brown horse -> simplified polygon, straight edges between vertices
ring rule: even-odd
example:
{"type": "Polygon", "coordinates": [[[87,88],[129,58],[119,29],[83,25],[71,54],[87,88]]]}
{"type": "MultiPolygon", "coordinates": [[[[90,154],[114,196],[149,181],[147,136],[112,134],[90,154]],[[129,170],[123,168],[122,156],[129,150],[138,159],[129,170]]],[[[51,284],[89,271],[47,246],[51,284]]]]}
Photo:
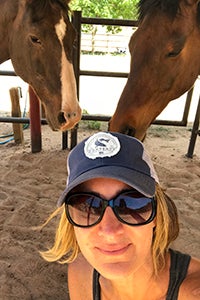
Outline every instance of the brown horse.
{"type": "Polygon", "coordinates": [[[139,23],[138,28],[132,36],[130,40],[129,46],[131,57],[130,73],[114,114],[109,123],[109,130],[116,131],[131,135],[143,140],[149,126],[167,105],[172,100],[177,98],[191,88],[200,72],[200,0],[140,0],[139,5],[139,23]]]}
{"type": "Polygon", "coordinates": [[[45,108],[47,120],[53,130],[66,130],[72,128],[81,119],[81,111],[77,99],[76,84],[72,62],[72,51],[75,38],[75,31],[70,21],[68,4],[70,0],[0,0],[0,63],[5,61],[11,59],[15,72],[19,76],[32,87],[45,108]]]}

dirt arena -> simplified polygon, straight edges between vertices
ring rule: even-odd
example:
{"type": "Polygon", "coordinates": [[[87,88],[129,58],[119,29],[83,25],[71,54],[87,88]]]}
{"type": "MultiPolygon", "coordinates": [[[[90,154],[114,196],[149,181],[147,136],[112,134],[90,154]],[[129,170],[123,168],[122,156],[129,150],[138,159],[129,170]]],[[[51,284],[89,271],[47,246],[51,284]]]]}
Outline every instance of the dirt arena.
{"type": "MultiPolygon", "coordinates": [[[[62,150],[61,132],[52,132],[46,124],[42,129],[42,146],[43,150],[39,153],[32,154],[30,144],[30,129],[25,129],[24,134],[24,145],[16,145],[13,141],[0,146],[1,161],[0,166],[0,207],[1,211],[0,218],[0,300],[22,299],[27,300],[43,300],[68,299],[67,288],[67,266],[56,263],[47,263],[40,256],[38,251],[48,248],[52,243],[54,236],[54,229],[56,220],[51,222],[46,228],[41,231],[33,230],[33,227],[40,225],[56,207],[57,200],[65,186],[67,172],[66,167],[66,158],[69,150],[62,150]]],[[[180,236],[173,246],[183,251],[200,258],[200,193],[200,137],[197,137],[193,160],[185,157],[189,143],[191,126],[186,127],[171,127],[154,125],[150,129],[146,139],[145,144],[153,160],[162,185],[174,200],[178,208],[180,219],[180,236]]],[[[78,139],[81,140],[95,131],[88,130],[85,124],[79,130],[78,139]]],[[[0,134],[3,135],[9,132],[11,125],[1,124],[0,134]]],[[[102,131],[106,127],[102,125],[102,131]]]]}

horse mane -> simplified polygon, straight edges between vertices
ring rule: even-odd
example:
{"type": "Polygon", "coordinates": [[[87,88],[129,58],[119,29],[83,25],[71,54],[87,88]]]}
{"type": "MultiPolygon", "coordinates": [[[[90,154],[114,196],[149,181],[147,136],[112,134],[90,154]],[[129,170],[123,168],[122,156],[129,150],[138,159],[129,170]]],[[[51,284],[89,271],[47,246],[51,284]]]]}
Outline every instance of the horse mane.
{"type": "Polygon", "coordinates": [[[35,1],[31,1],[28,5],[28,9],[30,9],[31,13],[32,20],[33,22],[37,22],[43,19],[45,14],[53,7],[56,5],[60,6],[61,10],[63,10],[67,15],[70,10],[68,4],[69,0],[33,0],[35,1]]]}
{"type": "MultiPolygon", "coordinates": [[[[155,9],[159,10],[162,12],[166,13],[170,18],[174,19],[176,16],[179,11],[180,13],[180,5],[179,7],[180,0],[140,0],[138,4],[138,19],[139,21],[143,20],[146,15],[151,14],[155,11],[155,9]]],[[[199,26],[200,24],[200,3],[199,1],[197,8],[197,22],[199,26]]],[[[185,2],[186,6],[187,4],[187,0],[185,2]]]]}
{"type": "Polygon", "coordinates": [[[152,14],[155,10],[156,9],[166,13],[167,14],[172,18],[176,18],[175,17],[179,9],[179,0],[140,0],[138,4],[138,17],[139,21],[143,20],[146,15],[152,14]]]}

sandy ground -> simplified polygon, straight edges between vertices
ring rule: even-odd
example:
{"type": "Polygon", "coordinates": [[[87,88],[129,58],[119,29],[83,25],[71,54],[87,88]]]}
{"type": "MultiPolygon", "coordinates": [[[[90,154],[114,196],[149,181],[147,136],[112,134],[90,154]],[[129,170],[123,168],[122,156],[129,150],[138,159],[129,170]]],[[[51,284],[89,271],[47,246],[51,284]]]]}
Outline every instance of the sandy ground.
{"type": "MultiPolygon", "coordinates": [[[[55,221],[52,221],[43,231],[35,231],[32,227],[40,225],[56,207],[57,199],[65,186],[66,178],[66,158],[69,150],[62,150],[61,132],[52,132],[47,125],[42,127],[42,144],[43,150],[39,153],[32,154],[30,144],[30,129],[25,129],[24,134],[24,145],[16,145],[13,140],[0,146],[1,161],[0,166],[0,292],[0,300],[25,299],[43,300],[68,299],[67,288],[67,266],[56,263],[47,263],[40,256],[38,251],[47,248],[53,241],[55,221]]],[[[173,247],[189,253],[200,258],[200,193],[200,136],[197,140],[193,160],[185,157],[189,143],[191,127],[162,127],[154,125],[149,131],[145,144],[152,157],[162,185],[174,200],[179,210],[181,233],[173,247]]],[[[87,129],[87,123],[80,128],[78,136],[80,140],[94,132],[87,129]]],[[[11,129],[11,124],[1,124],[0,135],[6,135],[11,129]]],[[[102,129],[106,128],[104,123],[102,129]]]]}

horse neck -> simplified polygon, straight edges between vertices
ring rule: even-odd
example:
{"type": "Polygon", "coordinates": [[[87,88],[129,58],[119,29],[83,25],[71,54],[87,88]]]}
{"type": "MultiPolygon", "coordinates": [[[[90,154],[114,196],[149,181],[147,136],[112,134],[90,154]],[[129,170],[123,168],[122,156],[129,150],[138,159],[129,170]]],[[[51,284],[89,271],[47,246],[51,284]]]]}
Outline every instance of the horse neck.
{"type": "Polygon", "coordinates": [[[18,11],[19,1],[21,0],[1,0],[0,3],[0,43],[1,47],[0,56],[0,63],[2,63],[10,58],[9,47],[9,41],[10,35],[12,32],[12,27],[18,11]]]}

